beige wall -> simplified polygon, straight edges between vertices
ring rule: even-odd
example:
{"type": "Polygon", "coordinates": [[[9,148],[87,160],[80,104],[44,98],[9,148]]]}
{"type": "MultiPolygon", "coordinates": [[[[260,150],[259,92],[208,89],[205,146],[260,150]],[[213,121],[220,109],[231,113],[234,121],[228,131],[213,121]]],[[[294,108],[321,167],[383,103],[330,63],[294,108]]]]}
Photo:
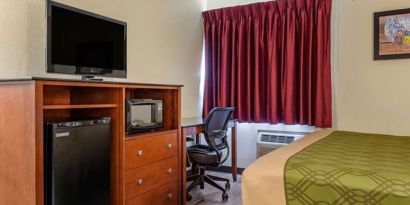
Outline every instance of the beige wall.
{"type": "MultiPolygon", "coordinates": [[[[410,86],[410,59],[400,60],[373,61],[373,12],[387,10],[405,8],[409,7],[408,0],[334,0],[333,40],[334,108],[335,129],[410,135],[410,105],[410,97],[408,90],[410,86]]],[[[128,22],[128,60],[129,74],[128,81],[161,83],[180,83],[185,85],[183,92],[183,116],[198,116],[200,112],[198,93],[199,88],[202,28],[200,12],[202,0],[161,1],[157,0],[121,0],[117,1],[105,0],[59,0],[65,3],[128,22]]],[[[0,78],[33,75],[45,76],[45,0],[0,0],[0,59],[0,78]]],[[[208,9],[260,1],[258,0],[235,0],[227,1],[208,0],[208,9]]],[[[63,78],[72,76],[58,75],[63,78]]]]}
{"type": "Polygon", "coordinates": [[[0,0],[0,77],[6,77],[27,76],[29,67],[39,67],[44,68],[44,46],[44,28],[45,18],[43,1],[37,0],[28,0],[24,1],[20,0],[15,1],[5,0],[0,0]]]}
{"type": "Polygon", "coordinates": [[[410,4],[408,0],[336,0],[335,12],[338,23],[334,27],[336,35],[334,35],[334,54],[336,55],[334,59],[335,99],[335,125],[338,129],[371,132],[410,135],[410,79],[410,59],[375,61],[373,59],[373,13],[379,11],[408,8],[410,4]]]}
{"type": "Polygon", "coordinates": [[[206,1],[207,10],[217,9],[219,8],[235,6],[242,5],[250,4],[254,3],[272,1],[270,0],[203,0],[206,1]]]}
{"type": "MultiPolygon", "coordinates": [[[[128,81],[154,83],[184,84],[182,97],[183,117],[199,116],[201,109],[199,105],[199,87],[202,45],[202,33],[201,0],[180,0],[176,1],[158,0],[119,0],[115,1],[109,0],[57,0],[59,2],[124,21],[128,23],[128,81]]],[[[46,19],[45,0],[0,0],[0,77],[33,76],[55,76],[67,78],[73,77],[68,75],[49,75],[45,73],[46,19]]]]}

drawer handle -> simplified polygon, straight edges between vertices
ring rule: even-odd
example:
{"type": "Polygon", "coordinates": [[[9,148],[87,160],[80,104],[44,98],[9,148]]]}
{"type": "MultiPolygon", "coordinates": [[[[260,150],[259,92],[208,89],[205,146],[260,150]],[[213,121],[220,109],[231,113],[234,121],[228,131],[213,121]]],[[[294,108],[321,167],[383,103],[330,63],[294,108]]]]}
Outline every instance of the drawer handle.
{"type": "Polygon", "coordinates": [[[137,153],[137,157],[138,155],[139,157],[143,156],[143,150],[139,150],[137,153]]]}
{"type": "Polygon", "coordinates": [[[172,193],[168,193],[167,196],[167,197],[169,200],[173,198],[173,194],[172,193]]]}
{"type": "Polygon", "coordinates": [[[138,179],[137,182],[138,185],[142,185],[144,183],[143,179],[138,179]]]}
{"type": "Polygon", "coordinates": [[[172,144],[168,144],[167,146],[169,150],[170,149],[172,148],[172,144]]]}
{"type": "Polygon", "coordinates": [[[172,168],[169,168],[167,171],[168,174],[172,174],[173,170],[172,168]]]}

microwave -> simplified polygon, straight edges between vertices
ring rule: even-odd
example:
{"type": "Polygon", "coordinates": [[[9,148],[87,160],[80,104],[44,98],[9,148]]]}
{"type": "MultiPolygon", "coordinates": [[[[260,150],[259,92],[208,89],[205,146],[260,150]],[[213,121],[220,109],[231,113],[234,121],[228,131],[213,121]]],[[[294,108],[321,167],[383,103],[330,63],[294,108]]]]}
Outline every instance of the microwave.
{"type": "Polygon", "coordinates": [[[163,101],[155,99],[126,99],[126,133],[131,134],[150,131],[155,131],[156,129],[163,128],[163,101]]]}

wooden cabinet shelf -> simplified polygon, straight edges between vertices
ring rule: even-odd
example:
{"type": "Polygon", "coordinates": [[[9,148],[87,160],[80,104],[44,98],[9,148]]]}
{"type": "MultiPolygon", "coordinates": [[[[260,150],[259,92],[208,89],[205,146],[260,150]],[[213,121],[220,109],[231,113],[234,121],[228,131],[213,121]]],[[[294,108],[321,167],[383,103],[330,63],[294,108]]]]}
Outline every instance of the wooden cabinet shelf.
{"type": "Polygon", "coordinates": [[[107,108],[115,108],[119,106],[116,104],[82,104],[74,105],[76,104],[72,104],[70,105],[44,105],[43,108],[45,110],[53,110],[70,109],[90,109],[107,108]]]}
{"type": "Polygon", "coordinates": [[[147,137],[149,137],[159,135],[167,134],[171,133],[175,133],[179,130],[175,129],[171,129],[173,130],[164,130],[148,132],[144,132],[132,134],[128,134],[125,139],[126,141],[131,140],[147,137]]]}
{"type": "Polygon", "coordinates": [[[0,95],[7,100],[0,99],[0,129],[2,143],[8,144],[13,149],[0,149],[1,162],[0,173],[0,190],[6,194],[0,194],[0,204],[44,205],[45,188],[44,179],[44,124],[50,122],[66,122],[79,120],[98,119],[104,117],[111,117],[110,150],[110,205],[155,204],[168,205],[185,204],[182,187],[182,177],[185,170],[183,146],[180,134],[181,108],[181,86],[165,85],[167,86],[138,84],[132,85],[119,83],[93,82],[80,82],[71,80],[31,78],[20,80],[0,80],[0,95]],[[126,115],[125,102],[127,98],[134,99],[159,99],[163,101],[163,128],[150,132],[127,135],[125,121],[126,115]],[[138,186],[128,181],[140,178],[144,180],[144,186],[138,186]],[[172,199],[168,198],[171,193],[172,199]]]}

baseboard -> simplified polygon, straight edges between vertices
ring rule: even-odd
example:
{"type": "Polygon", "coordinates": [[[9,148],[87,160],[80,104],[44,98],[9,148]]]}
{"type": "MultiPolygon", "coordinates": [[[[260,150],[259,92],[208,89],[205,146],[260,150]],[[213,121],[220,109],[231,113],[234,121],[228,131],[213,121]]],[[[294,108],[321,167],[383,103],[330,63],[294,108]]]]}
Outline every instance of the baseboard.
{"type": "MultiPolygon", "coordinates": [[[[214,167],[207,166],[206,169],[207,170],[221,172],[227,173],[231,173],[231,168],[230,166],[226,166],[214,167]]],[[[238,174],[242,175],[242,174],[244,170],[244,168],[239,168],[238,166],[238,174]]]]}

